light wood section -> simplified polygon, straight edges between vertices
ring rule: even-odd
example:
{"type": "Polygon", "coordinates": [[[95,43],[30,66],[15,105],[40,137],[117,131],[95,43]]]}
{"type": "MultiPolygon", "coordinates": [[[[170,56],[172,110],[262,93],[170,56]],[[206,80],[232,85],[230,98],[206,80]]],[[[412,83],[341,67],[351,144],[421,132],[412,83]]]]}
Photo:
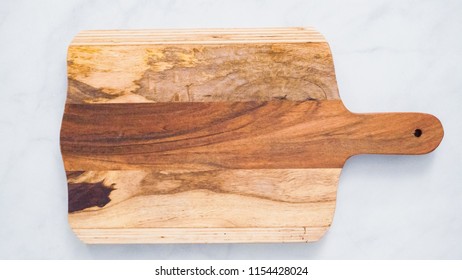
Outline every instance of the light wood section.
{"type": "Polygon", "coordinates": [[[154,42],[142,45],[71,45],[68,54],[68,74],[69,82],[67,103],[134,103],[157,102],[206,102],[231,101],[311,100],[339,99],[332,58],[328,44],[324,42],[305,42],[301,43],[273,42],[262,40],[251,44],[234,43],[209,45],[197,43],[181,44],[158,44],[154,42]]]}
{"type": "MultiPolygon", "coordinates": [[[[87,171],[75,178],[68,179],[70,184],[103,182],[104,186],[112,186],[113,190],[110,194],[111,201],[103,207],[91,207],[75,212],[70,221],[73,226],[80,228],[147,227],[260,227],[297,226],[303,221],[325,227],[331,219],[314,211],[301,211],[304,210],[333,211],[335,202],[336,188],[341,169],[303,169],[281,170],[262,169],[250,170],[178,171],[127,170],[117,171],[87,171]],[[142,215],[132,209],[143,209],[142,215]],[[274,215],[267,215],[269,210],[274,215]],[[255,207],[255,203],[260,207],[255,207]]],[[[79,190],[83,192],[93,191],[87,188],[79,190]]]]}
{"type": "Polygon", "coordinates": [[[70,187],[86,183],[85,187],[73,192],[70,201],[70,207],[78,210],[80,201],[72,198],[90,196],[102,200],[101,193],[89,186],[99,184],[113,188],[109,195],[110,201],[102,207],[95,206],[72,212],[69,216],[70,225],[80,233],[86,233],[80,238],[96,241],[103,237],[104,241],[113,243],[134,238],[131,242],[142,243],[151,238],[150,242],[173,242],[182,234],[189,235],[179,238],[178,242],[188,242],[198,238],[195,242],[205,242],[232,241],[236,242],[271,241],[308,241],[318,237],[330,226],[335,208],[336,190],[341,169],[311,169],[273,170],[269,169],[245,170],[171,171],[133,170],[109,171],[89,171],[77,174],[69,174],[70,187]],[[140,239],[135,238],[138,234],[142,235],[140,239]]]}

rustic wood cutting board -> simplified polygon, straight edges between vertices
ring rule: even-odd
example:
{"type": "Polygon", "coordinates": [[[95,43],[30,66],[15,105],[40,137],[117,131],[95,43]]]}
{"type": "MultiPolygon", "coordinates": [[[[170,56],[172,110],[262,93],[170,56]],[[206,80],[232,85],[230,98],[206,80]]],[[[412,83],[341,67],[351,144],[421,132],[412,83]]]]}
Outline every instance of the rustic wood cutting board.
{"type": "Polygon", "coordinates": [[[443,136],[443,129],[438,119],[431,115],[419,113],[353,114],[345,108],[339,97],[330,49],[322,35],[310,28],[279,28],[272,29],[131,30],[87,31],[79,33],[71,43],[68,53],[68,92],[61,132],[61,149],[68,178],[69,200],[69,222],[78,237],[88,243],[271,242],[305,242],[318,240],[331,225],[335,208],[337,185],[343,164],[352,155],[367,153],[390,154],[424,154],[436,149],[443,136]]]}

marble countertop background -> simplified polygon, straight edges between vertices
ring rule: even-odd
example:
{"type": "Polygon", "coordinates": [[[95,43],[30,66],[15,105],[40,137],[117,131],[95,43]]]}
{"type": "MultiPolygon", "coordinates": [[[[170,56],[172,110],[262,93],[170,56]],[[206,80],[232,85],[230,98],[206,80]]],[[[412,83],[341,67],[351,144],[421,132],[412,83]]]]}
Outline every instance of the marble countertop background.
{"type": "Polygon", "coordinates": [[[173,259],[255,259],[462,259],[462,1],[339,1],[247,1],[241,0],[225,1],[27,1],[0,1],[0,259],[8,258],[173,259]],[[66,50],[73,36],[81,29],[174,28],[225,27],[273,27],[277,26],[314,26],[326,36],[333,53],[340,93],[345,104],[352,112],[419,111],[436,115],[444,125],[445,137],[439,148],[432,154],[420,156],[356,156],[347,161],[340,180],[336,212],[332,228],[320,242],[307,244],[126,245],[85,245],[74,236],[67,223],[67,190],[64,170],[59,148],[59,133],[66,92],[66,50]]]}

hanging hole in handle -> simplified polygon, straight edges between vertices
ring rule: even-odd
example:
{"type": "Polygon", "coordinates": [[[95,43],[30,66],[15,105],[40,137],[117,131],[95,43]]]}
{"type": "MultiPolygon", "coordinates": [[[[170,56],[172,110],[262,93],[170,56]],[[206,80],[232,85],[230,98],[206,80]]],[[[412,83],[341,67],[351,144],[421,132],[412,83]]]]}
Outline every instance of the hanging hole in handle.
{"type": "Polygon", "coordinates": [[[420,137],[422,134],[422,130],[420,129],[415,129],[414,133],[413,133],[415,137],[420,137]]]}

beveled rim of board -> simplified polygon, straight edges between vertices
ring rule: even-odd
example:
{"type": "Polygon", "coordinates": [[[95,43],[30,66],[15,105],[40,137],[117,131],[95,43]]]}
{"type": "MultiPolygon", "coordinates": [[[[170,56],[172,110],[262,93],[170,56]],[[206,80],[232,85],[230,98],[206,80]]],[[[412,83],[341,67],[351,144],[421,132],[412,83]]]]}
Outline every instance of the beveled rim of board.
{"type": "Polygon", "coordinates": [[[311,27],[291,27],[287,28],[227,28],[193,29],[144,29],[122,30],[87,30],[79,32],[74,38],[70,45],[71,46],[106,45],[134,45],[185,44],[240,44],[263,43],[298,43],[321,42],[326,42],[323,35],[311,27]]]}

